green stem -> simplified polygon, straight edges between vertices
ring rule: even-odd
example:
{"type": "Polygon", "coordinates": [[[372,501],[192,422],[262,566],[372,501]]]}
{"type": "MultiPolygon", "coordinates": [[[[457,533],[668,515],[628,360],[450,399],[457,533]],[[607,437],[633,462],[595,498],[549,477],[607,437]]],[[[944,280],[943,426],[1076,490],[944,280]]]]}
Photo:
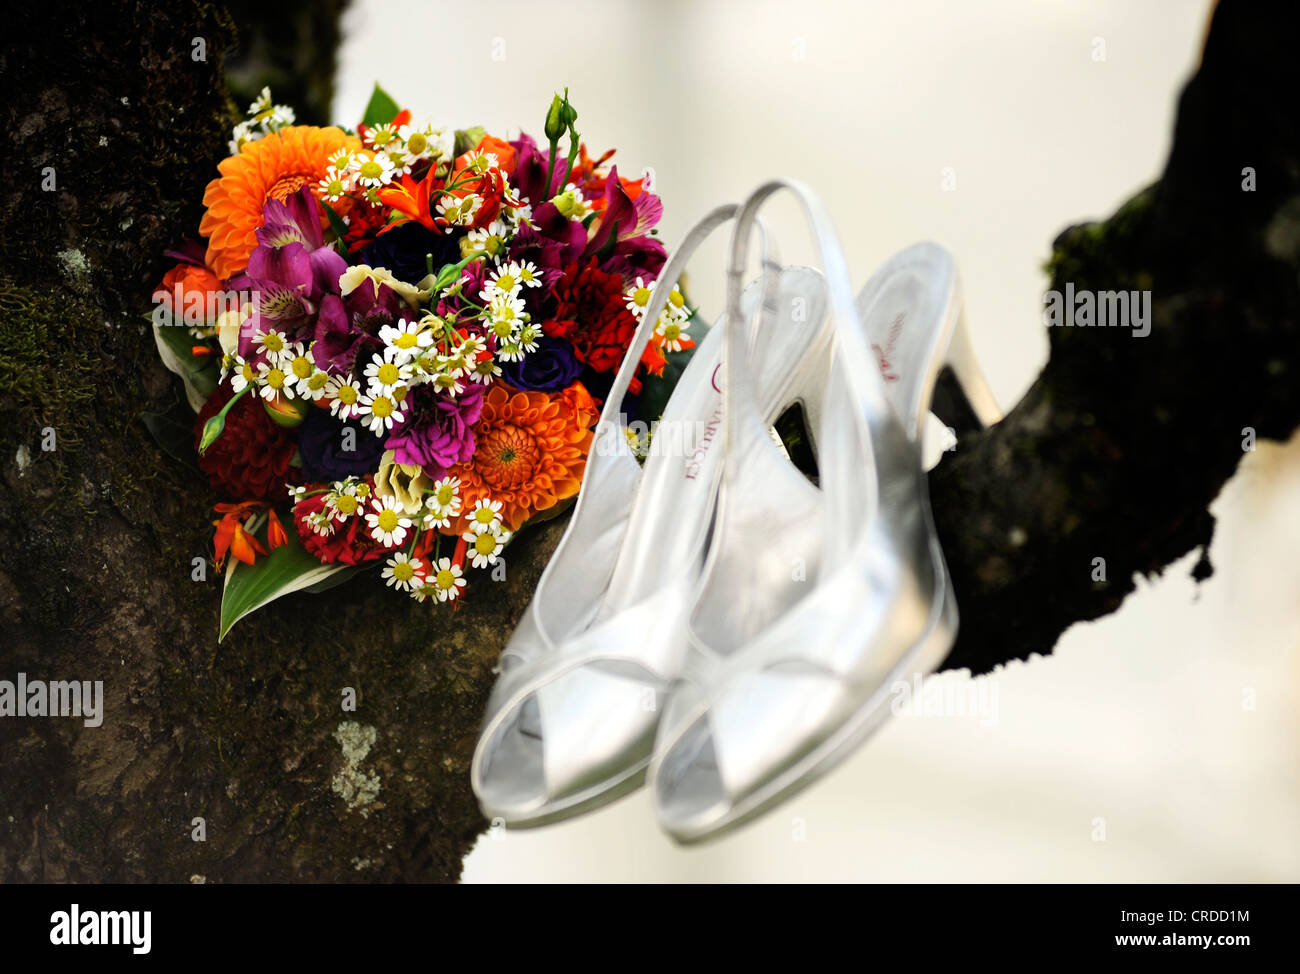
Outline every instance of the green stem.
{"type": "Polygon", "coordinates": [[[255,384],[248,382],[243,389],[230,399],[220,411],[206,422],[199,446],[199,453],[203,454],[219,437],[224,429],[226,415],[236,402],[251,390],[255,384]]]}

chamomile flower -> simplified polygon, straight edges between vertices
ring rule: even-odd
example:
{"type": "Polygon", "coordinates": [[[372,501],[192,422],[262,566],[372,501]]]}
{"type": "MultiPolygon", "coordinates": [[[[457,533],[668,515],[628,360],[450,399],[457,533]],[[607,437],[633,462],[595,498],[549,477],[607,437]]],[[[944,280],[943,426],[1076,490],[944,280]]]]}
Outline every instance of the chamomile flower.
{"type": "Polygon", "coordinates": [[[359,186],[377,188],[392,181],[396,167],[386,153],[380,151],[370,155],[359,155],[354,159],[353,166],[359,186]]]}
{"type": "Polygon", "coordinates": [[[323,199],[330,202],[335,202],[348,193],[352,186],[352,173],[345,171],[341,172],[332,165],[327,167],[325,175],[317,184],[323,199]]]}
{"type": "Polygon", "coordinates": [[[520,276],[520,264],[516,261],[511,261],[503,266],[499,267],[489,275],[479,296],[484,302],[492,302],[497,296],[515,297],[522,289],[524,284],[520,276]]]}
{"type": "Polygon", "coordinates": [[[485,356],[474,361],[468,374],[469,380],[482,384],[490,383],[496,378],[502,375],[502,370],[493,356],[485,356]]]}
{"type": "Polygon", "coordinates": [[[527,319],[524,303],[522,299],[513,295],[497,294],[491,300],[487,309],[487,314],[493,334],[499,339],[504,339],[514,334],[527,319]]]}
{"type": "Polygon", "coordinates": [[[517,338],[517,342],[519,346],[524,353],[530,353],[536,351],[538,347],[538,341],[541,336],[539,330],[530,324],[522,327],[519,331],[517,338]]]}
{"type": "Polygon", "coordinates": [[[510,228],[499,219],[493,221],[488,227],[472,230],[460,241],[461,258],[467,258],[476,254],[483,253],[495,258],[504,253],[511,234],[510,228]]]}
{"type": "Polygon", "coordinates": [[[473,568],[483,568],[495,564],[506,543],[511,536],[511,532],[497,529],[482,532],[466,531],[461,538],[468,543],[467,553],[473,568]]]}
{"type": "Polygon", "coordinates": [[[285,335],[275,329],[271,329],[254,337],[254,347],[265,353],[268,359],[278,364],[278,360],[284,355],[289,346],[289,342],[285,335]]]}
{"type": "Polygon", "coordinates": [[[241,356],[235,355],[232,360],[231,367],[231,382],[232,390],[236,393],[242,392],[247,385],[257,381],[258,375],[255,367],[241,356]]]}
{"type": "Polygon", "coordinates": [[[684,341],[687,337],[686,332],[687,324],[674,317],[665,320],[665,316],[661,316],[655,330],[656,334],[660,336],[659,345],[663,350],[673,352],[681,351],[684,347],[684,341]]]}
{"type": "Polygon", "coordinates": [[[411,558],[404,552],[399,552],[388,559],[381,576],[388,586],[404,591],[410,591],[424,585],[425,564],[419,557],[411,558]]]}
{"type": "Polygon", "coordinates": [[[466,156],[464,166],[467,171],[480,175],[487,173],[490,169],[498,169],[500,165],[497,154],[480,150],[474,150],[466,156]]]}
{"type": "Polygon", "coordinates": [[[379,336],[386,346],[394,350],[398,359],[404,363],[411,360],[423,350],[431,346],[434,341],[434,335],[431,329],[424,327],[423,323],[401,319],[394,325],[385,325],[380,329],[379,336]]]}
{"type": "Polygon", "coordinates": [[[439,601],[450,601],[455,599],[466,585],[461,567],[452,563],[451,559],[444,557],[437,562],[432,573],[429,583],[439,601]]]}
{"type": "Polygon", "coordinates": [[[488,499],[480,499],[467,516],[470,523],[470,532],[477,534],[490,531],[499,531],[502,525],[501,502],[488,499]]]}
{"type": "Polygon", "coordinates": [[[460,372],[441,371],[435,374],[432,379],[435,389],[453,398],[460,395],[465,390],[465,385],[460,379],[460,372]]]}
{"type": "Polygon", "coordinates": [[[383,149],[400,137],[397,128],[390,123],[367,129],[364,141],[367,145],[376,149],[383,149]]]}
{"type": "Polygon", "coordinates": [[[295,504],[305,498],[307,494],[307,487],[302,485],[288,485],[287,491],[290,501],[295,504]]]}
{"type": "Polygon", "coordinates": [[[355,482],[336,482],[332,491],[325,498],[325,508],[332,520],[341,523],[361,511],[364,498],[358,496],[355,482]]]}
{"type": "Polygon", "coordinates": [[[532,215],[532,205],[526,202],[519,205],[512,205],[507,201],[502,210],[503,219],[510,227],[514,228],[531,221],[532,215]]]}
{"type": "Polygon", "coordinates": [[[327,167],[334,170],[350,178],[355,171],[355,155],[352,150],[345,146],[338,149],[326,158],[327,167]]]}
{"type": "Polygon", "coordinates": [[[289,373],[279,364],[274,361],[259,363],[258,370],[258,376],[261,387],[259,391],[263,399],[271,400],[281,393],[287,400],[295,397],[294,385],[289,373]]]}
{"type": "Polygon", "coordinates": [[[626,293],[625,298],[626,307],[638,321],[644,317],[653,294],[654,282],[647,282],[640,275],[626,293]]]}
{"type": "Polygon", "coordinates": [[[519,281],[523,286],[533,288],[542,286],[543,282],[538,268],[530,260],[520,262],[512,262],[509,266],[514,268],[519,281]]]}
{"type": "Polygon", "coordinates": [[[405,403],[394,396],[385,394],[362,396],[357,413],[361,423],[377,436],[382,435],[383,431],[405,420],[405,403]]]}
{"type": "Polygon", "coordinates": [[[358,383],[346,376],[331,376],[325,387],[325,397],[329,400],[330,410],[332,414],[341,419],[350,419],[358,414],[362,392],[358,383]]]}
{"type": "Polygon", "coordinates": [[[470,193],[463,197],[459,197],[449,194],[443,194],[436,205],[437,212],[452,225],[459,226],[467,226],[473,223],[476,215],[482,203],[482,198],[476,194],[470,193]]]}
{"type": "Polygon", "coordinates": [[[370,395],[392,395],[398,387],[407,385],[413,373],[413,367],[399,349],[389,345],[382,355],[377,355],[365,366],[364,375],[368,382],[370,395]]]}
{"type": "Polygon", "coordinates": [[[304,384],[317,370],[314,360],[304,345],[300,342],[288,347],[283,357],[282,361],[286,371],[299,392],[304,384]]]}
{"type": "Polygon", "coordinates": [[[317,369],[309,376],[298,383],[297,392],[302,399],[316,402],[324,398],[331,377],[326,373],[317,369]]]}
{"type": "Polygon", "coordinates": [[[334,525],[327,511],[323,507],[322,509],[309,515],[304,518],[304,522],[310,527],[315,534],[322,536],[327,536],[333,533],[334,529],[334,525]]]}
{"type": "Polygon", "coordinates": [[[411,520],[403,514],[401,510],[389,506],[389,502],[378,496],[372,499],[372,509],[365,514],[369,533],[372,538],[387,548],[399,546],[404,542],[408,530],[412,525],[411,520]]]}
{"type": "Polygon", "coordinates": [[[433,489],[425,498],[424,527],[449,527],[450,519],[460,513],[461,503],[459,492],[460,480],[455,477],[445,477],[435,482],[433,489]]]}

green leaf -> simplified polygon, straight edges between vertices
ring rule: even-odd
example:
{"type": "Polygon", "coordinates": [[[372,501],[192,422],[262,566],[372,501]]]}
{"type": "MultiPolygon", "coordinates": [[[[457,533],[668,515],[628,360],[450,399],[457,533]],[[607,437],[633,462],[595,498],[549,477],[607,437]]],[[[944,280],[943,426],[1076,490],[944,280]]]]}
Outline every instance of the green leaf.
{"type": "Polygon", "coordinates": [[[456,131],[454,143],[454,155],[459,156],[476,147],[487,134],[486,129],[480,126],[456,131]]]}
{"type": "Polygon", "coordinates": [[[219,382],[218,355],[196,358],[189,350],[201,341],[194,338],[186,327],[160,324],[155,322],[153,326],[155,341],[161,360],[168,369],[182,378],[190,406],[198,413],[219,382]]]}
{"type": "MultiPolygon", "coordinates": [[[[302,590],[322,590],[324,582],[354,568],[344,564],[324,564],[306,551],[291,526],[285,526],[289,542],[273,550],[266,556],[259,557],[254,565],[249,566],[232,557],[226,572],[222,600],[219,634],[219,643],[239,619],[282,596],[302,590]]],[[[245,524],[245,530],[257,530],[264,519],[262,514],[245,524]]]]}
{"type": "Polygon", "coordinates": [[[376,83],[370,99],[363,116],[363,123],[368,127],[384,125],[392,122],[401,111],[400,107],[393,98],[376,83]]]}
{"type": "Polygon", "coordinates": [[[342,255],[351,265],[352,259],[344,239],[347,228],[338,214],[328,203],[322,203],[330,226],[336,237],[342,255]]]}

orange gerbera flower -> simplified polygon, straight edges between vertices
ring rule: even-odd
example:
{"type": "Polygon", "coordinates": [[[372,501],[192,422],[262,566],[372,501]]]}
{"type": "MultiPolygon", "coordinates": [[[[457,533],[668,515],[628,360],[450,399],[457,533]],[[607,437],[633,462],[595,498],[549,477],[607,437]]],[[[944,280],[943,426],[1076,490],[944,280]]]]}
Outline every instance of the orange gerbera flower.
{"type": "Polygon", "coordinates": [[[218,166],[221,176],[211,181],[206,188],[203,201],[206,209],[200,224],[200,234],[209,240],[206,263],[220,278],[227,278],[243,270],[256,243],[255,230],[262,225],[264,204],[268,198],[283,200],[306,184],[315,187],[324,176],[329,155],[344,146],[355,151],[361,148],[360,141],[335,127],[289,126],[246,144],[241,152],[222,161],[218,166]]]}
{"type": "MultiPolygon", "coordinates": [[[[461,510],[467,514],[481,498],[501,502],[502,522],[514,532],[532,515],[578,493],[592,439],[589,427],[595,416],[588,395],[551,394],[535,391],[518,391],[498,380],[486,393],[480,419],[474,428],[476,447],[473,458],[452,468],[449,475],[460,478],[461,510]]],[[[466,530],[469,523],[462,517],[443,532],[458,535],[466,530]]]]}

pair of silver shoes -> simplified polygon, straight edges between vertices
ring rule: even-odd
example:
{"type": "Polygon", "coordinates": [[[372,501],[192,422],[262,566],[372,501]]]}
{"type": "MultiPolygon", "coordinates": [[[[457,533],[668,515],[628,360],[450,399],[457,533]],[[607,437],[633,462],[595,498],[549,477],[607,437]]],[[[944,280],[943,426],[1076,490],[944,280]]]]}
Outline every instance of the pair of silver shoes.
{"type": "Polygon", "coordinates": [[[665,267],[604,407],[573,517],[506,649],[472,764],[472,783],[485,815],[513,827],[540,825],[593,809],[647,782],[659,822],[684,844],[716,836],[768,809],[836,765],[885,720],[893,683],[935,669],[956,637],[957,607],[932,522],[919,440],[940,369],[949,365],[978,421],[991,424],[1001,415],[977,366],[962,323],[958,281],[952,256],[934,244],[913,245],[885,263],[854,300],[847,267],[828,215],[812,191],[794,181],[762,185],[743,205],[717,208],[690,232],[665,267]],[[641,466],[623,432],[618,411],[644,345],[688,259],[709,232],[733,219],[725,314],[699,344],[656,428],[651,454],[641,466]],[[811,227],[823,268],[782,267],[765,251],[759,281],[742,288],[759,209],[780,189],[794,193],[811,227]],[[817,459],[817,485],[797,469],[772,435],[771,424],[793,402],[801,405],[817,459]]]}

